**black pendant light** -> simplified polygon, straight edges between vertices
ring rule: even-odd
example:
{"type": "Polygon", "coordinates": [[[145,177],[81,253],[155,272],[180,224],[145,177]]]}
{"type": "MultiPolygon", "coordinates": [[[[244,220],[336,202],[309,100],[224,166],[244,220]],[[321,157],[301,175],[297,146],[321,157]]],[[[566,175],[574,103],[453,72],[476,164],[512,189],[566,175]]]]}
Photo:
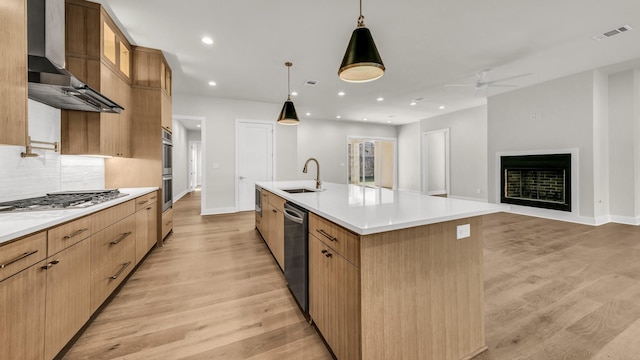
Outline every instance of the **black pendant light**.
{"type": "Polygon", "coordinates": [[[338,74],[342,80],[355,83],[373,81],[384,75],[385,68],[369,29],[364,26],[364,17],[362,14],[362,0],[360,0],[360,15],[358,19],[357,27],[353,32],[340,67],[338,74]]]}
{"type": "Polygon", "coordinates": [[[288,74],[288,96],[283,106],[280,114],[278,120],[278,124],[289,125],[298,125],[299,121],[294,105],[290,97],[291,94],[290,89],[290,68],[293,64],[290,62],[286,62],[284,66],[287,66],[288,74]]]}

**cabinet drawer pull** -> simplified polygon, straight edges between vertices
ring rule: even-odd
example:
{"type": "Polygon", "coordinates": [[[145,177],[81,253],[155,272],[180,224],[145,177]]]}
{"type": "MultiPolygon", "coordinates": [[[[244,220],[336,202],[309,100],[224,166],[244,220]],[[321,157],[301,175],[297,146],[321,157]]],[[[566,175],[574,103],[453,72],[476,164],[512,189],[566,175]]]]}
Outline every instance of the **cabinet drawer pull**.
{"type": "Polygon", "coordinates": [[[277,211],[276,209],[272,209],[272,210],[275,214],[277,211]]]}
{"type": "Polygon", "coordinates": [[[80,229],[71,234],[67,235],[64,236],[63,239],[69,239],[81,234],[82,233],[89,230],[88,228],[83,228],[81,229],[80,229]]]}
{"type": "Polygon", "coordinates": [[[157,196],[154,196],[149,199],[153,200],[157,199],[157,196]]]}
{"type": "Polygon", "coordinates": [[[331,241],[337,241],[337,238],[334,237],[330,235],[323,230],[321,229],[317,229],[317,233],[318,232],[325,237],[331,241]]]}
{"type": "Polygon", "coordinates": [[[47,264],[47,265],[41,267],[41,269],[46,270],[50,269],[52,266],[57,264],[61,261],[58,259],[54,260],[53,260],[48,263],[47,264]]]}
{"type": "Polygon", "coordinates": [[[328,250],[324,249],[320,252],[322,252],[324,254],[328,252],[328,250]]]}
{"type": "Polygon", "coordinates": [[[147,207],[146,210],[150,210],[153,208],[151,207],[147,207]]]}
{"type": "Polygon", "coordinates": [[[142,205],[148,202],[148,200],[144,200],[146,201],[140,201],[139,200],[138,205],[142,205]]]}
{"type": "Polygon", "coordinates": [[[116,245],[126,238],[127,237],[133,233],[130,231],[129,231],[122,234],[121,234],[119,238],[115,240],[110,242],[109,244],[112,245],[116,245]]]}
{"type": "Polygon", "coordinates": [[[173,223],[171,222],[173,221],[169,221],[164,224],[167,225],[167,226],[173,223]]]}
{"type": "Polygon", "coordinates": [[[29,251],[22,254],[13,259],[12,259],[5,263],[1,264],[0,265],[0,269],[5,268],[5,267],[23,259],[38,252],[37,248],[36,250],[29,251]]]}
{"type": "Polygon", "coordinates": [[[114,275],[109,278],[115,280],[122,274],[122,273],[131,263],[131,261],[128,262],[123,264],[120,270],[114,275]]]}

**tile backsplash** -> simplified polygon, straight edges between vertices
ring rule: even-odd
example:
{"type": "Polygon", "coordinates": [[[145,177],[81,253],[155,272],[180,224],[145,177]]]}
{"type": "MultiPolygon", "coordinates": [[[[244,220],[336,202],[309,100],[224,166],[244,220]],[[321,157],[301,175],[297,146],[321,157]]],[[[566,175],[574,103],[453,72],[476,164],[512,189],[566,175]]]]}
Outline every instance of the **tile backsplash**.
{"type": "MultiPolygon", "coordinates": [[[[104,159],[95,157],[71,156],[61,155],[52,151],[33,150],[41,156],[30,158],[23,158],[19,155],[26,148],[15,146],[0,146],[0,201],[6,201],[29,197],[40,196],[48,192],[67,190],[104,189],[104,159]]],[[[29,100],[29,133],[33,140],[51,142],[60,141],[60,110],[51,107],[34,101],[29,100]]]]}

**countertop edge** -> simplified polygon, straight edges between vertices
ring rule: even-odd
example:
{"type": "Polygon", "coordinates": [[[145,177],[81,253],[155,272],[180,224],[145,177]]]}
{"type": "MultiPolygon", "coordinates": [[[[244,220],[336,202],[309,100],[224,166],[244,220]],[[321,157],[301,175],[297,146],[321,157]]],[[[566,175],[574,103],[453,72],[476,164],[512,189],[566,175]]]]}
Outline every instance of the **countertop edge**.
{"type": "MultiPolygon", "coordinates": [[[[94,213],[125,202],[158,190],[158,187],[143,187],[139,188],[119,188],[120,192],[128,195],[113,200],[82,209],[59,210],[61,216],[53,219],[40,221],[34,220],[36,224],[5,234],[0,234],[0,246],[7,242],[21,238],[38,232],[94,213]]],[[[10,213],[6,214],[0,214],[0,225],[4,221],[10,221],[10,217],[14,216],[18,213],[10,213]]],[[[27,215],[30,213],[24,213],[21,215],[27,215]]]]}
{"type": "MultiPolygon", "coordinates": [[[[333,215],[303,203],[290,194],[276,187],[279,182],[257,182],[256,185],[300,206],[357,234],[363,236],[415,227],[479,216],[506,211],[510,209],[509,205],[487,203],[487,208],[483,210],[470,211],[464,213],[444,216],[432,217],[432,218],[387,225],[364,228],[359,227],[333,215]]],[[[295,181],[299,187],[310,188],[315,186],[315,181],[300,180],[302,181],[295,181]]],[[[292,182],[287,181],[285,185],[280,185],[286,188],[292,187],[292,182]]],[[[449,199],[453,201],[471,201],[471,200],[449,199]]]]}

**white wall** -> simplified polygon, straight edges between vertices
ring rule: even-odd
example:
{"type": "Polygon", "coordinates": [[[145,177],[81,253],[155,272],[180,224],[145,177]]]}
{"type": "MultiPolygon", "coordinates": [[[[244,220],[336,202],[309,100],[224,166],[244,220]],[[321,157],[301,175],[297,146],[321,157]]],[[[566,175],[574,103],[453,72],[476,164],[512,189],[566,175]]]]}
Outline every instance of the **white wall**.
{"type": "Polygon", "coordinates": [[[609,167],[610,181],[609,185],[610,205],[611,220],[628,223],[638,223],[640,214],[640,112],[640,72],[636,70],[629,70],[609,76],[609,167]]]}
{"type": "Polygon", "coordinates": [[[172,188],[174,201],[178,200],[188,192],[188,166],[189,162],[188,155],[188,138],[186,129],[179,121],[174,121],[172,124],[172,140],[173,146],[172,150],[173,160],[172,166],[173,182],[172,188]]]}
{"type": "Polygon", "coordinates": [[[187,141],[201,141],[201,131],[199,131],[187,130],[187,141]]]}
{"type": "Polygon", "coordinates": [[[496,152],[521,151],[558,150],[574,148],[579,151],[579,188],[573,190],[573,196],[578,196],[579,202],[578,215],[595,220],[594,193],[594,149],[593,145],[594,123],[594,73],[589,71],[529,87],[518,89],[488,98],[488,165],[489,201],[496,201],[497,191],[496,184],[500,182],[496,172],[496,152]]]}
{"type": "Polygon", "coordinates": [[[291,179],[314,179],[316,173],[315,164],[309,166],[307,174],[301,173],[306,160],[312,157],[317,159],[320,164],[320,173],[321,181],[347,184],[348,161],[347,156],[347,136],[354,136],[396,138],[397,134],[394,126],[366,123],[329,120],[307,120],[303,119],[297,127],[297,160],[292,170],[296,172],[291,179]]]}
{"type": "MultiPolygon", "coordinates": [[[[104,188],[104,162],[102,158],[71,156],[63,156],[52,151],[33,150],[42,156],[33,158],[21,158],[20,153],[25,151],[25,147],[13,146],[0,146],[0,201],[6,201],[29,197],[41,196],[48,192],[66,190],[99,189],[104,188]]],[[[29,100],[28,104],[29,118],[29,133],[33,140],[52,142],[60,141],[60,110],[29,100]]]]}
{"type": "Polygon", "coordinates": [[[398,183],[399,189],[404,189],[409,190],[420,191],[421,183],[421,164],[420,143],[421,139],[420,122],[397,126],[398,146],[398,183]]]}
{"type": "Polygon", "coordinates": [[[487,107],[483,106],[476,107],[421,120],[419,138],[421,138],[424,132],[446,128],[450,128],[450,196],[454,197],[483,200],[487,200],[488,189],[487,180],[487,107]]]}
{"type": "MultiPolygon", "coordinates": [[[[229,212],[235,210],[235,125],[236,119],[271,121],[275,121],[282,105],[236,100],[232,100],[190,95],[174,94],[173,99],[173,114],[202,117],[206,119],[203,125],[202,137],[205,144],[203,169],[204,173],[203,185],[204,213],[229,212]],[[213,164],[218,164],[217,168],[213,168],[213,164]]],[[[296,162],[296,128],[280,125],[276,125],[276,180],[291,179],[295,177],[294,166],[296,162]]]]}

